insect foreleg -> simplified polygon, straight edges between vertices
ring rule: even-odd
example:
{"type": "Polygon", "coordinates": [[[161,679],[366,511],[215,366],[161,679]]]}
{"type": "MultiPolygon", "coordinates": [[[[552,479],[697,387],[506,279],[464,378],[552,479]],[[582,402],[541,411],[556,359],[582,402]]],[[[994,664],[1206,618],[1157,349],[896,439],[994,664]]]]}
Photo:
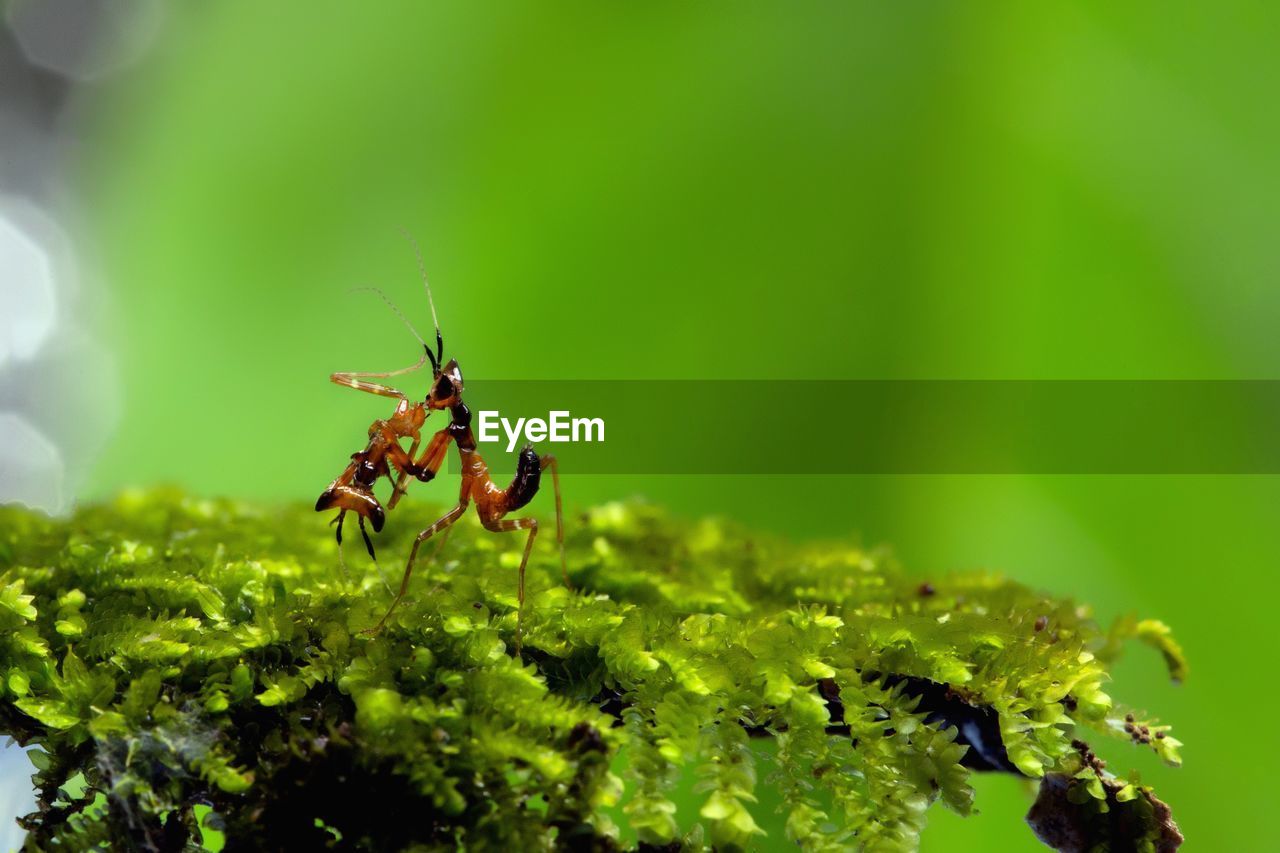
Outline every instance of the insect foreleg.
{"type": "MultiPolygon", "coordinates": [[[[397,504],[400,498],[406,493],[405,484],[416,468],[416,464],[411,467],[400,467],[398,476],[394,483],[393,490],[388,503],[388,509],[393,509],[397,504]]],[[[420,441],[420,434],[415,434],[407,454],[411,461],[416,456],[420,441]]]]}
{"type": "Polygon", "coordinates": [[[378,376],[382,374],[344,373],[332,373],[329,380],[336,384],[373,394],[403,400],[407,399],[404,393],[392,387],[363,381],[357,377],[370,376],[378,376]]]}
{"type": "Polygon", "coordinates": [[[331,374],[330,381],[340,385],[373,394],[403,400],[407,399],[405,394],[397,389],[389,386],[362,381],[373,378],[386,378],[400,375],[421,369],[427,358],[427,353],[425,352],[414,365],[396,370],[381,372],[338,372],[331,374]]]}
{"type": "Polygon", "coordinates": [[[435,433],[417,461],[417,470],[414,475],[422,482],[430,482],[437,474],[444,461],[450,442],[454,439],[450,429],[446,428],[435,433]]]}

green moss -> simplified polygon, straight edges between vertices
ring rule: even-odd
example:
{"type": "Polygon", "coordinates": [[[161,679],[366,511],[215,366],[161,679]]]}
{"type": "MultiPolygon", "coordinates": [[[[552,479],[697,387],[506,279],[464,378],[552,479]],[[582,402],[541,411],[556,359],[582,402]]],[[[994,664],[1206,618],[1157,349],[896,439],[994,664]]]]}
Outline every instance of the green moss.
{"type": "MultiPolygon", "coordinates": [[[[513,656],[519,540],[485,533],[471,517],[460,524],[440,564],[422,568],[386,633],[362,635],[384,612],[390,596],[365,555],[351,547],[345,574],[323,519],[305,507],[271,508],[155,491],[130,493],[60,521],[12,507],[0,511],[0,731],[34,745],[41,810],[24,820],[38,846],[180,849],[199,845],[198,805],[207,827],[225,833],[227,849],[418,848],[611,849],[619,838],[730,849],[761,844],[755,790],[772,785],[785,802],[787,836],[807,849],[912,849],[932,803],[966,814],[971,809],[970,767],[1046,777],[1045,789],[1064,794],[1051,818],[1102,844],[1120,816],[1137,849],[1157,849],[1177,833],[1147,788],[1107,775],[1082,741],[1092,736],[1128,739],[1176,764],[1178,743],[1162,726],[1132,717],[1103,690],[1110,664],[1130,636],[1156,644],[1180,678],[1186,665],[1163,624],[1130,618],[1102,631],[1082,608],[995,577],[965,574],[923,584],[904,575],[886,556],[841,544],[793,545],[716,522],[682,523],[642,503],[602,506],[567,524],[572,592],[561,585],[553,547],[541,541],[530,568],[523,662],[513,656]],[[679,825],[670,792],[685,770],[696,775],[700,826],[679,825]],[[751,735],[774,736],[777,761],[757,768],[751,735]],[[625,780],[610,772],[620,751],[625,758],[625,780]],[[624,815],[631,829],[623,836],[608,815],[624,815]]],[[[399,509],[378,543],[390,574],[433,511],[420,506],[399,509]]]]}

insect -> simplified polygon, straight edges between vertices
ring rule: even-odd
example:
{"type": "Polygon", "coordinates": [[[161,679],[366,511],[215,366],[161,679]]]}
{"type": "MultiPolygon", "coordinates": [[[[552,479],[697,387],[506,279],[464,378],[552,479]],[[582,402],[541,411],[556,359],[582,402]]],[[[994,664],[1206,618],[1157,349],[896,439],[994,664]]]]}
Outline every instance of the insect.
{"type": "Polygon", "coordinates": [[[473,503],[483,527],[494,533],[528,531],[518,571],[517,656],[521,650],[526,567],[540,526],[534,517],[505,517],[528,504],[540,489],[542,472],[550,468],[555,501],[557,538],[562,575],[566,586],[570,586],[565,556],[562,504],[556,457],[537,454],[529,444],[519,452],[514,480],[504,489],[493,482],[486,463],[478,451],[471,425],[471,412],[463,400],[464,380],[456,358],[443,362],[443,340],[420,252],[418,259],[435,326],[435,351],[414,331],[425,352],[416,366],[385,373],[336,373],[331,376],[333,383],[400,400],[391,418],[373,422],[366,449],[355,454],[347,468],[321,496],[316,505],[318,511],[339,507],[337,539],[341,545],[341,522],[346,511],[358,513],[361,531],[372,558],[374,551],[363,522],[368,517],[376,532],[382,528],[386,514],[371,490],[378,477],[398,474],[387,509],[395,507],[410,476],[427,483],[436,477],[451,444],[456,446],[460,459],[461,481],[458,504],[416,536],[398,589],[385,615],[369,632],[380,633],[406,593],[421,545],[432,537],[442,534],[431,556],[433,561],[445,544],[452,527],[473,503]],[[399,375],[419,368],[429,359],[434,376],[425,400],[412,403],[402,391],[365,380],[399,375]],[[422,426],[432,411],[448,411],[450,423],[435,433],[417,458],[422,426]],[[399,445],[402,438],[412,439],[408,452],[399,445]]]}
{"type": "Polygon", "coordinates": [[[391,418],[375,420],[368,430],[368,442],[365,449],[352,454],[351,461],[341,475],[332,482],[319,497],[315,505],[316,511],[340,510],[334,520],[340,561],[342,557],[342,535],[344,519],[348,511],[357,514],[360,531],[369,554],[377,566],[375,549],[365,527],[365,519],[369,520],[376,533],[384,527],[386,510],[394,508],[403,494],[406,481],[420,470],[412,459],[420,443],[420,431],[429,413],[424,403],[410,401],[404,393],[392,387],[367,381],[374,378],[388,378],[419,370],[433,353],[409,322],[379,290],[371,289],[384,299],[422,344],[424,351],[415,365],[389,372],[340,372],[331,374],[330,380],[336,384],[381,396],[396,398],[399,402],[391,418]],[[374,494],[373,486],[381,476],[390,479],[393,468],[399,474],[385,510],[374,494]],[[399,442],[407,437],[413,440],[409,450],[405,451],[399,442]]]}

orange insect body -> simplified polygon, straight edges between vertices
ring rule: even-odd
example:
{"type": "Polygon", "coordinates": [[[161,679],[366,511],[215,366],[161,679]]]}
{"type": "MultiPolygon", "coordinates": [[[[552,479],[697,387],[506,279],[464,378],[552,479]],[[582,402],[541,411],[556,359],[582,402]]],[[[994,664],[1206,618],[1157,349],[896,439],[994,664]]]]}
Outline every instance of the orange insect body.
{"type": "Polygon", "coordinates": [[[386,614],[371,631],[375,633],[382,629],[405,594],[421,544],[438,533],[444,533],[435,549],[437,554],[447,540],[449,529],[474,501],[482,525],[493,533],[529,530],[518,572],[518,612],[516,646],[519,655],[522,636],[525,570],[538,530],[538,521],[531,517],[508,519],[505,515],[528,504],[540,487],[542,470],[551,469],[555,496],[557,527],[562,575],[569,585],[563,545],[563,525],[557,463],[552,455],[539,456],[530,445],[523,448],[518,456],[516,476],[505,489],[492,482],[487,465],[477,449],[471,426],[471,412],[462,400],[464,382],[456,359],[443,364],[443,343],[437,322],[435,353],[420,337],[425,353],[413,367],[386,373],[335,373],[329,378],[337,384],[400,400],[392,417],[372,423],[366,448],[353,454],[345,471],[321,494],[316,504],[317,512],[338,508],[336,537],[341,550],[343,518],[347,512],[356,512],[363,537],[371,557],[377,558],[363,521],[368,518],[377,533],[385,524],[385,510],[372,492],[378,478],[398,475],[386,509],[395,507],[410,476],[427,483],[437,475],[451,443],[457,446],[461,464],[461,486],[457,505],[416,537],[399,588],[386,614]],[[424,402],[411,402],[404,393],[392,387],[364,381],[369,378],[384,378],[419,369],[428,358],[432,362],[433,382],[424,402]],[[449,411],[450,424],[433,435],[419,456],[420,431],[431,411],[449,411]],[[407,452],[399,442],[404,438],[412,439],[407,452]]]}
{"type": "Polygon", "coordinates": [[[342,540],[342,522],[347,511],[358,514],[361,532],[371,557],[377,557],[364,525],[365,518],[369,520],[375,532],[380,531],[385,524],[385,510],[372,491],[379,477],[390,477],[393,469],[400,475],[386,509],[394,508],[402,494],[405,481],[418,471],[411,457],[420,442],[420,431],[429,413],[424,403],[411,402],[400,391],[361,380],[377,374],[336,373],[331,375],[331,382],[386,396],[398,396],[400,401],[393,415],[387,419],[374,421],[369,430],[369,439],[365,449],[352,454],[350,462],[344,472],[329,485],[316,501],[316,511],[338,508],[336,537],[340,547],[342,540]],[[409,437],[414,442],[407,453],[400,445],[400,438],[409,437]]]}

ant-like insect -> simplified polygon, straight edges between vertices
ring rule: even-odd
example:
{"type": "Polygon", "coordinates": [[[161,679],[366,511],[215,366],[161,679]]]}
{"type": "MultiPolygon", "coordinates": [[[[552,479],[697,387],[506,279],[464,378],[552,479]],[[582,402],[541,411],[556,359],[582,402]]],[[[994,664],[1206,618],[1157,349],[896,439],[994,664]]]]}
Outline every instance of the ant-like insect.
{"type": "Polygon", "coordinates": [[[349,510],[358,516],[360,530],[369,554],[377,566],[375,549],[364,524],[368,517],[375,532],[381,531],[385,521],[385,509],[373,493],[373,486],[382,475],[391,478],[391,467],[399,473],[386,509],[394,508],[404,493],[404,482],[418,471],[412,459],[420,443],[420,431],[429,413],[423,403],[411,402],[403,392],[388,386],[362,381],[371,378],[388,378],[420,369],[432,352],[410,324],[379,290],[368,288],[381,296],[424,346],[424,353],[414,365],[399,370],[384,372],[342,372],[331,374],[330,380],[337,384],[374,394],[398,399],[399,403],[391,418],[375,420],[368,430],[369,441],[365,449],[351,455],[351,461],[344,472],[329,485],[316,502],[317,512],[337,507],[340,511],[330,524],[335,524],[340,562],[342,558],[342,534],[344,517],[349,510]],[[400,438],[410,437],[413,443],[407,452],[400,446],[400,438]]]}
{"type": "Polygon", "coordinates": [[[391,478],[393,469],[399,473],[386,509],[395,508],[411,475],[423,483],[433,480],[444,460],[451,441],[458,447],[462,478],[458,504],[416,537],[399,588],[387,612],[368,633],[379,634],[406,593],[421,543],[443,530],[444,534],[431,555],[432,562],[446,543],[451,528],[474,500],[483,527],[493,532],[529,531],[518,571],[518,601],[516,651],[520,655],[522,637],[525,571],[538,530],[538,521],[531,517],[508,519],[504,516],[526,505],[538,493],[542,471],[550,467],[555,498],[558,543],[563,580],[569,586],[564,549],[562,506],[556,457],[549,455],[539,456],[529,444],[520,451],[514,479],[505,490],[494,483],[480,454],[471,427],[471,412],[462,400],[463,378],[456,359],[443,363],[443,341],[420,251],[417,257],[436,329],[434,352],[402,314],[383,296],[423,346],[424,354],[414,366],[384,373],[335,372],[329,379],[336,384],[400,400],[392,417],[371,424],[367,448],[352,455],[351,463],[317,500],[316,511],[338,508],[336,536],[341,554],[342,521],[347,511],[356,512],[367,549],[377,565],[375,552],[363,522],[368,517],[376,533],[384,527],[385,511],[371,490],[380,476],[391,478]],[[431,362],[434,380],[424,401],[412,403],[402,390],[364,380],[375,378],[387,378],[420,369],[427,359],[431,362]],[[431,411],[449,410],[450,424],[434,434],[420,456],[415,458],[420,442],[420,431],[431,411]],[[412,439],[408,452],[399,445],[402,438],[412,439]]]}

